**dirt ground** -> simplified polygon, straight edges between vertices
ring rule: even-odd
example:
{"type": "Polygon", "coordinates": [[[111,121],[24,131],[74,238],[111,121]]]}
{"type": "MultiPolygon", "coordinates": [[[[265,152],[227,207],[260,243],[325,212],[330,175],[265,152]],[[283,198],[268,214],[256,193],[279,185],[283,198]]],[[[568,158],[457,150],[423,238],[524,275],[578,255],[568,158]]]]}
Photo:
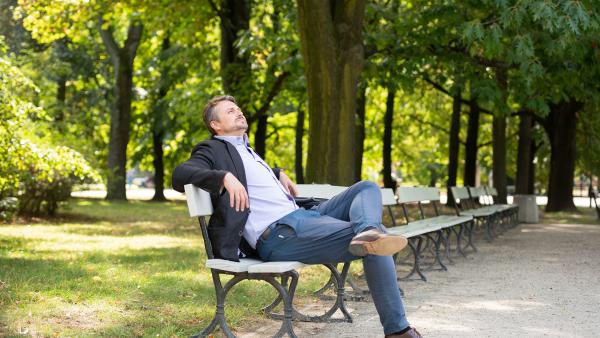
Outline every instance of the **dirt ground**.
{"type": "MultiPolygon", "coordinates": [[[[426,337],[600,337],[600,225],[566,224],[524,224],[508,231],[491,243],[481,240],[477,242],[479,251],[464,258],[457,258],[446,272],[432,271],[427,273],[428,281],[408,281],[399,283],[405,292],[405,304],[409,321],[426,337]]],[[[373,302],[348,302],[348,307],[354,317],[354,323],[316,324],[294,323],[298,337],[384,337],[373,302]]],[[[261,331],[242,335],[250,338],[261,336],[261,331]]]]}

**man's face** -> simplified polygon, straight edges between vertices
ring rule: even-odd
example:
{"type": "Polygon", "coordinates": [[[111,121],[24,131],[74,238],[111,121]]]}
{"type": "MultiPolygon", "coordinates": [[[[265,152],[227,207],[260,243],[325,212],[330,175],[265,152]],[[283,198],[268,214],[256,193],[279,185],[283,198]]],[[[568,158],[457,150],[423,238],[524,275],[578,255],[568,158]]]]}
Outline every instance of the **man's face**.
{"type": "Polygon", "coordinates": [[[211,125],[217,135],[222,136],[243,136],[248,128],[248,124],[244,115],[240,108],[234,103],[230,101],[220,101],[215,107],[217,118],[216,120],[211,121],[211,125]]]}

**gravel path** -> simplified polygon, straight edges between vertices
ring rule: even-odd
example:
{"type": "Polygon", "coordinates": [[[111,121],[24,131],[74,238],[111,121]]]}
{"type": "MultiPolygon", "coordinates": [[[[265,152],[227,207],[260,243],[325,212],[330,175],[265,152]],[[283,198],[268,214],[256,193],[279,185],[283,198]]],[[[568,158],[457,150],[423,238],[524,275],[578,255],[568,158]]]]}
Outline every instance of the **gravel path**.
{"type": "MultiPolygon", "coordinates": [[[[427,272],[429,282],[411,281],[400,283],[405,292],[405,303],[409,320],[425,337],[600,337],[600,225],[560,224],[527,224],[508,231],[492,243],[478,241],[479,252],[470,255],[466,258],[457,258],[447,272],[427,272]]],[[[298,336],[339,337],[384,337],[374,306],[371,302],[349,302],[348,307],[353,309],[354,323],[328,324],[324,326],[308,328],[299,327],[298,336]]]]}

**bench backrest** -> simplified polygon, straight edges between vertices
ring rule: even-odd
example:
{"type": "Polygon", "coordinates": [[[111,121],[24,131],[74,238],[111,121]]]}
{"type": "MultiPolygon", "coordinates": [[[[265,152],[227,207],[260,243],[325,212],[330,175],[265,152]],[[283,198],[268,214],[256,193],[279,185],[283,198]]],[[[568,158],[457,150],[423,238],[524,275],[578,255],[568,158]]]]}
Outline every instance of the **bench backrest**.
{"type": "Polygon", "coordinates": [[[195,186],[192,184],[188,184],[184,186],[187,203],[190,217],[195,217],[210,216],[213,212],[213,208],[210,196],[210,194],[204,190],[195,186]]]}
{"type": "Polygon", "coordinates": [[[451,187],[452,195],[453,195],[455,199],[464,200],[469,199],[470,197],[469,192],[467,187],[451,187]]]}
{"type": "Polygon", "coordinates": [[[298,197],[308,197],[329,199],[338,194],[347,188],[342,186],[337,186],[326,184],[299,184],[296,185],[298,192],[298,197]]]}
{"type": "Polygon", "coordinates": [[[381,189],[382,197],[382,202],[383,206],[392,206],[397,204],[396,197],[394,194],[393,189],[389,188],[383,188],[381,189]]]}
{"type": "Polygon", "coordinates": [[[191,217],[198,217],[208,259],[214,259],[214,254],[212,250],[212,245],[208,234],[207,225],[205,217],[212,215],[213,211],[212,201],[208,192],[191,184],[188,184],[184,186],[188,208],[191,217]]]}
{"type": "Polygon", "coordinates": [[[398,203],[401,205],[406,223],[410,223],[411,219],[406,205],[413,204],[418,204],[418,212],[420,219],[426,218],[424,210],[422,205],[424,202],[432,205],[436,216],[439,215],[436,204],[440,199],[440,191],[434,187],[397,187],[398,203]]]}
{"type": "Polygon", "coordinates": [[[413,203],[425,201],[440,201],[440,193],[438,189],[434,187],[398,187],[397,190],[398,199],[398,203],[402,204],[405,203],[413,203]]]}
{"type": "Polygon", "coordinates": [[[490,186],[486,187],[486,189],[489,195],[490,195],[494,197],[498,196],[498,192],[496,188],[494,187],[488,187],[490,186]]]}
{"type": "Polygon", "coordinates": [[[478,198],[485,196],[486,194],[485,188],[482,186],[478,186],[480,187],[468,187],[471,197],[477,201],[480,199],[478,198]]]}

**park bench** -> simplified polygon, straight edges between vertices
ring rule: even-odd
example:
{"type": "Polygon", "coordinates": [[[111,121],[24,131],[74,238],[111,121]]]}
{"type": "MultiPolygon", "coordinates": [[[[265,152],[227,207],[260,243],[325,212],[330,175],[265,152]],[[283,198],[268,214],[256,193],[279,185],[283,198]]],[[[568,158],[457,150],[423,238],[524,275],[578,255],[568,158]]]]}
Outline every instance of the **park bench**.
{"type": "Polygon", "coordinates": [[[514,226],[518,225],[518,215],[519,209],[518,205],[514,204],[498,204],[496,200],[497,200],[498,192],[496,188],[488,186],[483,186],[484,190],[487,194],[487,199],[483,200],[490,206],[497,209],[497,210],[505,215],[505,224],[515,227],[514,226]]]}
{"type": "MultiPolygon", "coordinates": [[[[398,204],[402,208],[405,224],[387,229],[388,233],[402,235],[408,238],[413,258],[412,268],[408,274],[400,279],[406,279],[417,273],[422,281],[427,280],[421,267],[421,259],[427,247],[427,242],[432,243],[434,251],[434,263],[439,264],[442,270],[448,270],[442,261],[440,246],[444,244],[446,257],[450,260],[449,254],[450,246],[450,237],[453,232],[457,240],[457,250],[460,254],[465,255],[462,244],[463,235],[467,234],[467,245],[473,245],[471,236],[473,224],[473,216],[440,215],[438,206],[440,198],[439,190],[432,187],[399,187],[397,191],[398,201],[390,189],[383,191],[384,205],[398,204]],[[419,217],[411,217],[407,208],[412,205],[417,205],[419,217]],[[433,211],[433,216],[427,216],[424,210],[424,204],[430,204],[433,211]]],[[[398,264],[398,253],[395,258],[398,264]]],[[[396,218],[392,214],[392,219],[396,218]]]]}
{"type": "MultiPolygon", "coordinates": [[[[498,226],[501,213],[493,208],[481,207],[479,203],[474,201],[475,197],[479,200],[480,189],[464,187],[451,187],[452,194],[455,200],[454,206],[458,216],[473,216],[477,228],[483,228],[484,235],[487,241],[492,241],[496,235],[495,228],[498,226]],[[470,190],[474,191],[471,194],[470,190]]],[[[476,250],[474,246],[472,247],[476,250]]]]}
{"type": "MultiPolygon", "coordinates": [[[[338,186],[327,184],[297,184],[298,199],[311,199],[317,201],[323,201],[329,199],[349,188],[345,186],[338,186]]],[[[350,275],[344,273],[343,278],[342,285],[349,284],[352,289],[352,292],[343,292],[345,299],[350,299],[356,301],[362,301],[366,300],[365,296],[370,292],[366,289],[362,288],[358,286],[350,275]]],[[[323,295],[327,290],[334,289],[336,286],[335,276],[334,276],[333,270],[330,279],[318,290],[313,293],[322,298],[327,298],[323,295]]],[[[345,262],[341,271],[348,271],[350,266],[351,262],[345,262]]]]}
{"type": "Polygon", "coordinates": [[[213,207],[209,193],[191,184],[184,186],[190,217],[198,217],[207,256],[205,266],[210,269],[214,285],[217,305],[214,318],[208,326],[193,337],[207,337],[218,325],[227,337],[236,337],[227,325],[225,310],[225,302],[227,294],[235,285],[244,280],[259,280],[267,282],[275,288],[278,293],[277,298],[268,306],[262,310],[268,317],[281,320],[282,324],[275,336],[280,337],[287,334],[291,337],[296,337],[293,329],[292,320],[317,322],[342,321],[352,322],[352,318],[344,306],[344,282],[350,265],[346,265],[340,274],[334,264],[322,264],[330,270],[337,287],[337,295],[335,303],[323,315],[311,316],[302,314],[294,308],[293,299],[299,277],[298,271],[307,265],[294,261],[266,262],[253,258],[242,258],[237,262],[215,258],[208,232],[206,218],[213,214],[213,207]],[[283,314],[273,313],[274,308],[283,301],[283,314]],[[224,286],[221,280],[221,275],[229,275],[233,276],[224,286]],[[338,309],[344,314],[342,319],[331,318],[338,309]]]}

